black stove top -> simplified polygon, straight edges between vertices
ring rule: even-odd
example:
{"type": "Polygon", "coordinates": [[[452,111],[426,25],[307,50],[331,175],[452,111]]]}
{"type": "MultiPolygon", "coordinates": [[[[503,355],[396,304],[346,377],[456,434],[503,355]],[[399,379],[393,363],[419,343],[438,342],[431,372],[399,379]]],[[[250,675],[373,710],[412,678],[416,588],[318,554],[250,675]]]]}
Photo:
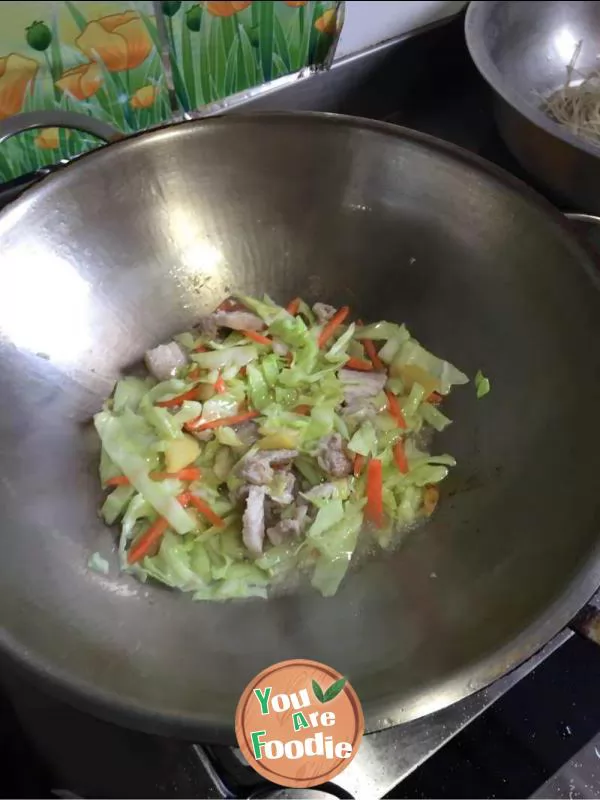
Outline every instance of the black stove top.
{"type": "MultiPolygon", "coordinates": [[[[600,650],[565,631],[535,658],[493,686],[431,717],[365,737],[357,757],[329,790],[340,797],[455,797],[508,797],[529,795],[600,729],[600,683],[594,680],[600,666],[600,650]]],[[[95,719],[62,704],[29,685],[11,668],[0,669],[0,678],[12,703],[5,706],[0,696],[0,747],[4,746],[2,796],[165,797],[247,797],[260,788],[258,776],[241,762],[236,751],[226,747],[208,747],[129,731],[95,719]]],[[[316,109],[372,117],[411,127],[458,144],[503,167],[524,180],[529,179],[504,146],[494,126],[491,94],[472,64],[464,44],[462,17],[335,67],[330,73],[315,76],[283,91],[254,99],[245,108],[316,109]]],[[[29,176],[0,189],[0,206],[14,198],[33,178],[29,176]]]]}

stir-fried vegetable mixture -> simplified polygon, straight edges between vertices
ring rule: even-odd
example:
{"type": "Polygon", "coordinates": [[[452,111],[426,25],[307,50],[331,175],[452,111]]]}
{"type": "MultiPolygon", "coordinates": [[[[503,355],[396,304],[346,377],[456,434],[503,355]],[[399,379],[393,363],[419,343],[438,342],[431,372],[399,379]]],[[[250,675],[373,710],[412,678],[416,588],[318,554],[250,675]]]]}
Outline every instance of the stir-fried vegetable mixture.
{"type": "Polygon", "coordinates": [[[360,535],[371,538],[385,548],[391,544],[393,532],[432,514],[438,499],[437,485],[456,461],[449,455],[432,456],[423,449],[427,429],[443,430],[451,422],[439,408],[452,386],[469,380],[461,371],[422,348],[403,325],[382,321],[367,325],[351,320],[350,310],[316,303],[312,308],[297,298],[284,309],[268,298],[236,297],[199,322],[196,328],[145,354],[151,378],[124,377],[94,422],[102,443],[100,478],[108,493],[101,512],[108,525],[122,519],[119,552],[122,568],[145,580],[148,576],[183,591],[192,591],[195,599],[223,599],[267,595],[267,589],[302,571],[310,575],[313,586],[325,595],[334,595],[347,569],[360,535]]]}

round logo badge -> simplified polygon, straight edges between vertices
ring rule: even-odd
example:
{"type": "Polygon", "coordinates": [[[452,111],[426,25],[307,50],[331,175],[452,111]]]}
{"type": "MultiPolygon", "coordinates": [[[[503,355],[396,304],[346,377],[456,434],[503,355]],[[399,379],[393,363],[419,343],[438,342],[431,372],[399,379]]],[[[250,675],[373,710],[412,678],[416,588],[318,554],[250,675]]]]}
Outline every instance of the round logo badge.
{"type": "Polygon", "coordinates": [[[344,770],[355,756],[364,733],[364,720],[360,702],[354,690],[344,677],[329,666],[311,660],[290,660],[275,664],[258,674],[244,690],[236,711],[236,734],[239,746],[248,763],[260,774],[271,782],[284,786],[304,788],[316,786],[330,780],[344,770]]]}

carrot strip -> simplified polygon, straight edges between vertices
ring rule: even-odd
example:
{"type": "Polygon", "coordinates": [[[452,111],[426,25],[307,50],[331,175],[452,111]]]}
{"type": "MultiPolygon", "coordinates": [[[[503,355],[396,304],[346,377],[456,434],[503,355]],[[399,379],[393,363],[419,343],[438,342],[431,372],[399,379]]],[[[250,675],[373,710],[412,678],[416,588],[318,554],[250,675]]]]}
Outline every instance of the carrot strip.
{"type": "MultiPolygon", "coordinates": [[[[158,517],[130,548],[127,554],[127,564],[135,564],[151,552],[155,544],[161,540],[164,533],[169,526],[169,521],[162,517],[158,517]]],[[[183,507],[187,506],[189,502],[190,492],[182,492],[177,498],[183,507]]]]}
{"type": "MultiPolygon", "coordinates": [[[[136,563],[149,554],[154,546],[162,537],[169,526],[168,521],[163,517],[159,517],[152,523],[141,537],[132,545],[127,554],[127,560],[130,565],[136,563]]],[[[214,525],[221,527],[225,525],[224,520],[220,517],[202,500],[189,492],[183,492],[176,498],[184,508],[191,504],[206,517],[214,525]]]]}
{"type": "Polygon", "coordinates": [[[359,371],[373,371],[374,366],[371,362],[362,359],[350,357],[344,365],[345,368],[351,369],[359,371]]]}
{"type": "Polygon", "coordinates": [[[169,399],[161,401],[157,401],[155,404],[156,406],[166,408],[173,407],[181,404],[185,401],[195,399],[197,395],[197,387],[195,387],[179,395],[169,399]]]}
{"type": "Polygon", "coordinates": [[[356,454],[353,461],[353,473],[355,477],[359,477],[363,469],[365,458],[362,454],[356,454]]]}
{"type": "Polygon", "coordinates": [[[150,477],[154,480],[161,480],[174,478],[184,481],[195,481],[201,479],[201,470],[196,467],[187,467],[173,473],[163,472],[151,472],[150,477]]]}
{"type": "Polygon", "coordinates": [[[378,354],[374,344],[372,340],[365,339],[362,343],[367,354],[373,366],[376,371],[385,371],[385,367],[378,354]]]}
{"type": "Polygon", "coordinates": [[[409,469],[408,463],[402,440],[398,440],[393,447],[393,452],[394,460],[400,472],[404,474],[408,473],[409,469]]]}
{"type": "MultiPolygon", "coordinates": [[[[154,471],[149,473],[151,479],[155,480],[176,479],[184,481],[192,481],[199,480],[201,476],[201,472],[199,468],[195,467],[188,467],[173,473],[154,471]]],[[[122,475],[107,479],[104,486],[111,487],[129,485],[131,481],[126,476],[122,475]]]]}
{"type": "Polygon", "coordinates": [[[225,521],[211,509],[209,505],[203,500],[190,492],[186,497],[187,502],[195,508],[215,526],[221,527],[225,527],[225,521]]]}
{"type": "Polygon", "coordinates": [[[336,312],[336,313],[323,328],[319,337],[318,344],[320,348],[323,348],[324,346],[332,336],[337,328],[341,325],[348,315],[350,311],[349,306],[344,306],[336,312]]]}
{"type": "Polygon", "coordinates": [[[298,296],[289,303],[286,309],[288,313],[294,316],[298,313],[299,308],[301,300],[298,296]]]}
{"type": "Polygon", "coordinates": [[[312,409],[310,405],[306,404],[303,404],[296,406],[293,410],[294,413],[302,415],[309,415],[312,409]]]}
{"type": "Polygon", "coordinates": [[[246,330],[242,330],[241,333],[248,338],[260,344],[267,345],[272,345],[272,340],[269,338],[260,334],[255,331],[246,330]]]}
{"type": "Polygon", "coordinates": [[[129,478],[123,475],[110,478],[105,481],[105,486],[110,487],[120,486],[125,485],[129,485],[130,483],[129,478]]]}
{"type": "Polygon", "coordinates": [[[383,523],[383,502],[382,491],[383,487],[382,470],[382,462],[378,459],[371,459],[367,466],[367,485],[366,489],[367,499],[367,503],[365,507],[365,513],[368,519],[372,521],[377,527],[382,527],[383,523]]]}
{"type": "Polygon", "coordinates": [[[426,402],[431,403],[429,404],[437,405],[441,403],[444,397],[439,393],[434,391],[426,398],[426,402]]]}
{"type": "Polygon", "coordinates": [[[163,517],[159,517],[149,526],[145,532],[132,546],[129,550],[127,556],[127,560],[130,565],[138,562],[148,554],[156,543],[160,540],[169,526],[168,521],[163,517]]]}
{"type": "Polygon", "coordinates": [[[389,412],[397,421],[398,427],[405,429],[407,425],[397,397],[389,390],[385,392],[388,400],[387,407],[389,412]]]}
{"type": "Polygon", "coordinates": [[[220,371],[218,377],[214,385],[215,392],[219,394],[220,393],[225,393],[227,389],[226,384],[220,371]]]}
{"type": "Polygon", "coordinates": [[[219,427],[236,425],[259,416],[259,411],[248,411],[232,416],[219,418],[208,422],[199,423],[200,417],[190,421],[183,426],[188,430],[196,432],[219,427]]]}

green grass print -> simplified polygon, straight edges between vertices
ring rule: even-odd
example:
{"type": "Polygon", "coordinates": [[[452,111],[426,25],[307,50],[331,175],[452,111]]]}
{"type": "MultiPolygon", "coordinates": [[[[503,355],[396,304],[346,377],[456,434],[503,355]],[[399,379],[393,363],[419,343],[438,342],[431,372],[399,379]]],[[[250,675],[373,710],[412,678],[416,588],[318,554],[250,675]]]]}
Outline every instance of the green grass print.
{"type": "MultiPolygon", "coordinates": [[[[196,110],[225,97],[297,70],[325,55],[332,42],[332,37],[317,30],[314,23],[325,11],[338,8],[339,2],[312,0],[301,7],[291,7],[280,0],[257,0],[245,9],[229,17],[211,15],[207,3],[185,0],[180,4],[171,4],[171,14],[163,14],[169,49],[173,87],[180,108],[185,111],[196,110]]],[[[165,122],[172,117],[166,78],[161,57],[162,39],[153,16],[147,14],[150,3],[122,3],[122,10],[137,10],[154,47],[144,62],[133,70],[111,73],[100,63],[104,85],[87,100],[78,101],[54,85],[65,70],[89,61],[78,49],[59,41],[56,12],[51,12],[44,21],[53,34],[50,46],[41,53],[27,47],[23,33],[23,46],[16,45],[24,54],[39,61],[40,68],[24,102],[22,111],[61,109],[85,113],[113,125],[126,134],[165,122]],[[137,90],[153,84],[160,90],[154,105],[144,109],[132,108],[130,100],[137,90]]],[[[0,181],[6,181],[79,154],[98,145],[98,140],[85,133],[61,130],[57,149],[42,149],[35,144],[40,131],[29,131],[9,139],[0,148],[0,181]]],[[[60,13],[69,14],[79,31],[83,31],[89,21],[76,2],[66,0],[60,13]]]]}
{"type": "MultiPolygon", "coordinates": [[[[51,45],[44,53],[22,50],[29,57],[37,58],[40,69],[25,98],[22,111],[62,109],[87,114],[113,125],[126,134],[155,125],[170,119],[171,113],[162,63],[156,44],[158,38],[154,19],[140,12],[140,16],[155,46],[145,61],[133,70],[113,74],[102,67],[104,84],[93,96],[83,101],[78,101],[56,87],[55,82],[66,69],[89,61],[77,48],[60,43],[57,33],[58,26],[55,18],[46,21],[53,33],[51,45]],[[129,101],[137,90],[150,84],[155,84],[160,91],[153,105],[145,109],[133,109],[129,101]]],[[[95,137],[81,132],[60,129],[59,146],[53,149],[42,149],[35,144],[40,130],[29,131],[7,140],[0,148],[0,181],[6,181],[79,154],[97,146],[99,142],[95,137]]],[[[89,23],[75,3],[66,1],[65,7],[80,31],[89,23]]]]}
{"type": "Polygon", "coordinates": [[[168,19],[167,29],[172,58],[174,85],[178,102],[183,110],[194,110],[228,96],[289,73],[315,62],[315,56],[325,57],[334,37],[319,32],[314,23],[326,12],[339,6],[337,2],[307,2],[304,6],[293,8],[280,0],[256,0],[247,8],[229,17],[217,17],[196,0],[184,0],[176,13],[168,19]],[[194,24],[188,25],[188,14],[192,14],[194,24]]]}

